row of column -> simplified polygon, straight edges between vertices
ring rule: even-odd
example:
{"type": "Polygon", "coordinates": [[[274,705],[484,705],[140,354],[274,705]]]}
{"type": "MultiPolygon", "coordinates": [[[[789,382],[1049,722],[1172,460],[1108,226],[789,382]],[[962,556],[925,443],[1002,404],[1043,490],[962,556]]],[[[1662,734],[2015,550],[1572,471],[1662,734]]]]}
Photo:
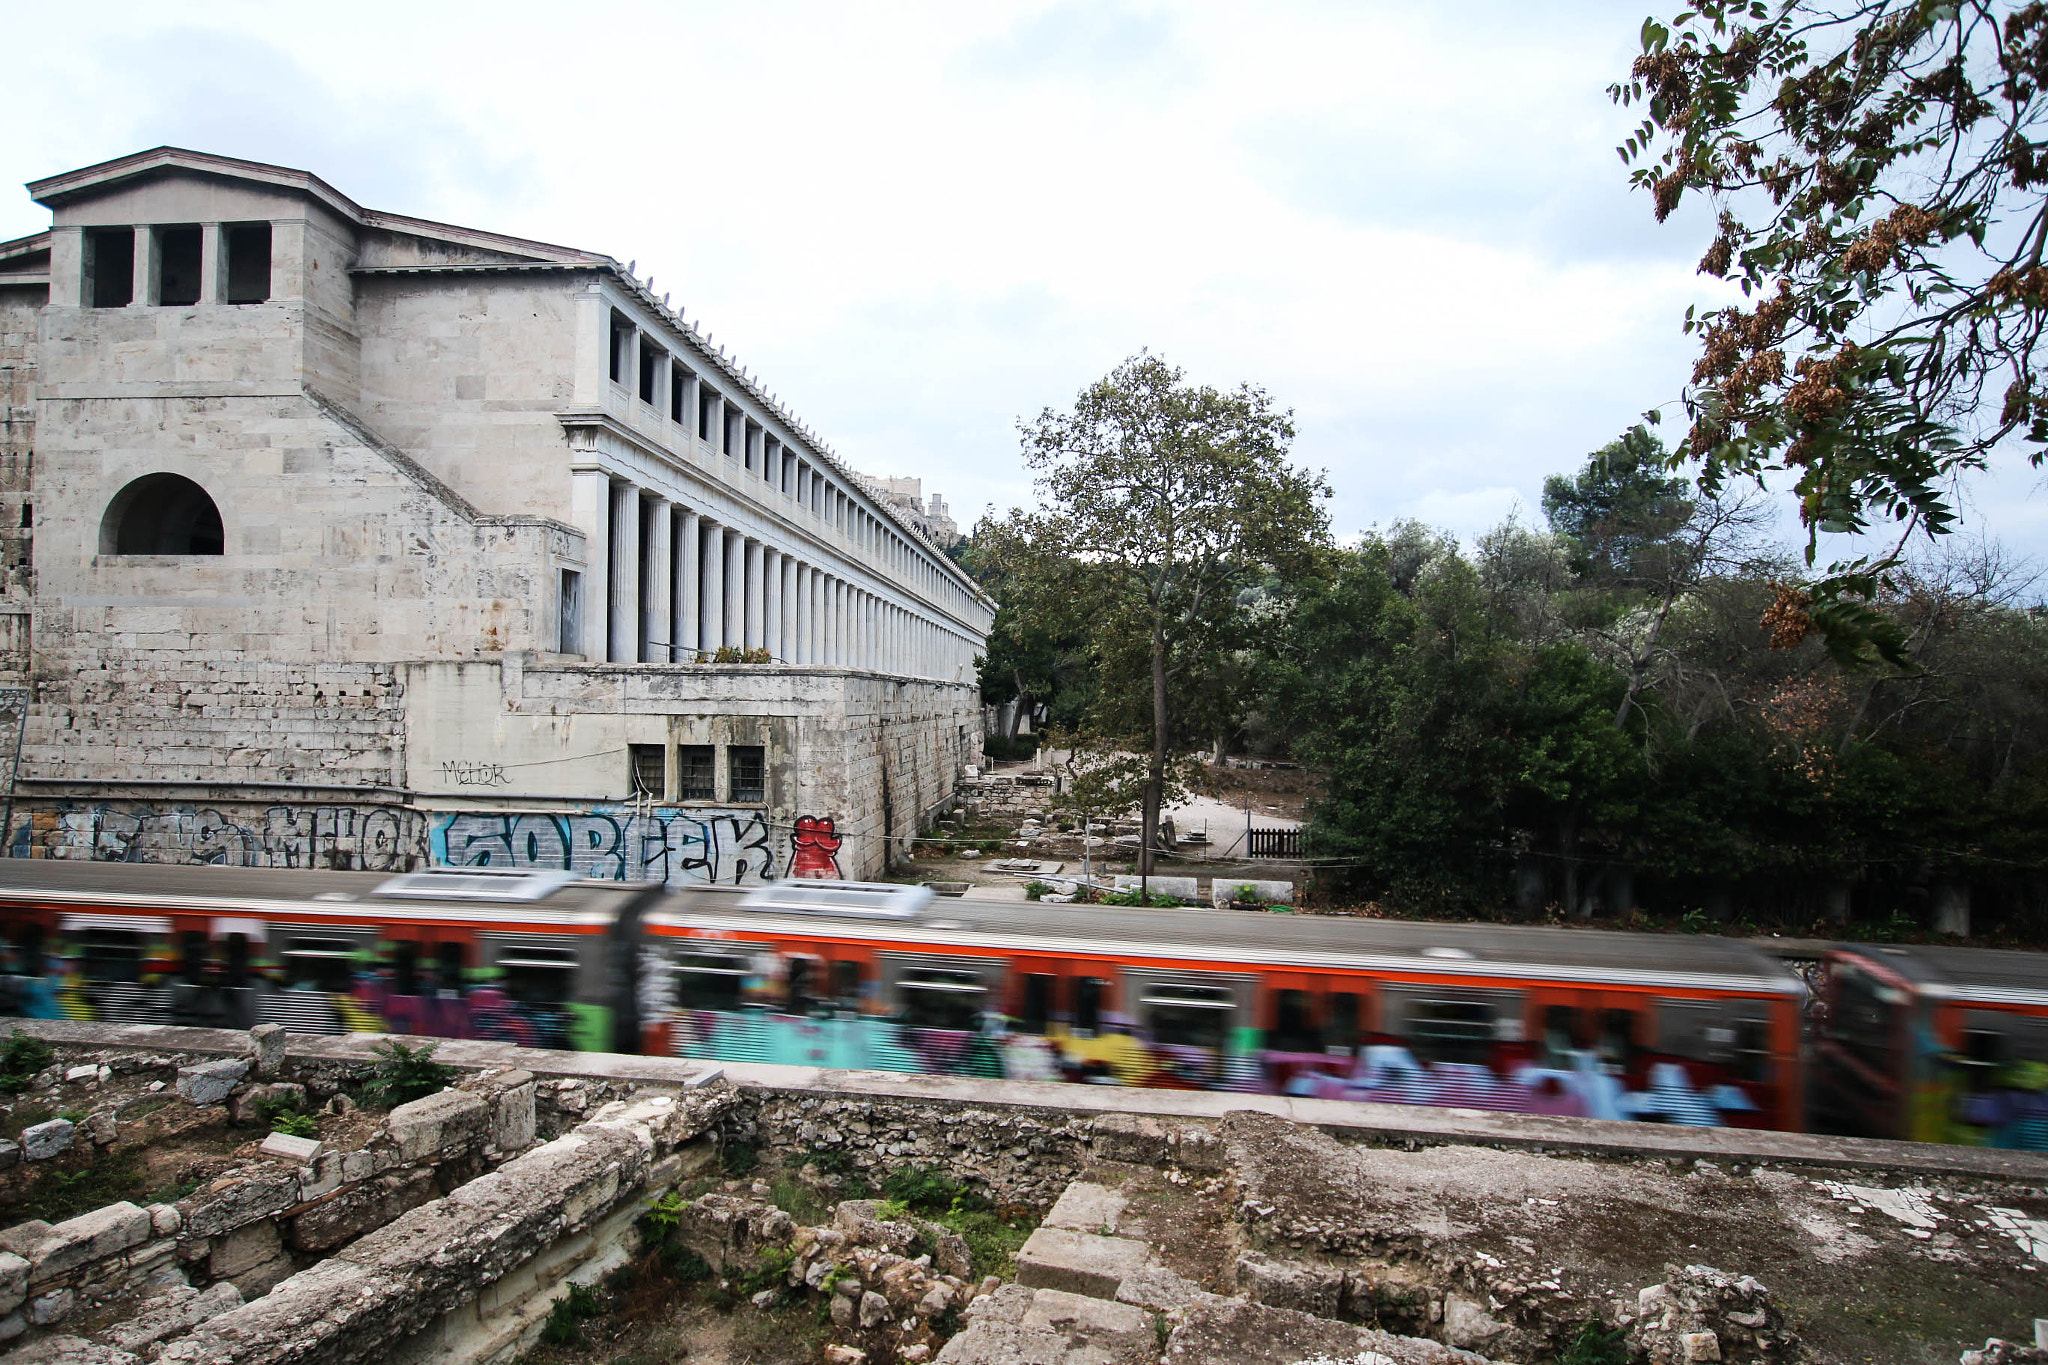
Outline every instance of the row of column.
{"type": "Polygon", "coordinates": [[[577,474],[578,519],[591,531],[590,590],[581,625],[584,657],[612,662],[686,663],[724,647],[767,652],[773,662],[830,665],[953,679],[969,676],[973,651],[961,637],[836,575],[796,559],[740,530],[600,473],[577,474]]]}

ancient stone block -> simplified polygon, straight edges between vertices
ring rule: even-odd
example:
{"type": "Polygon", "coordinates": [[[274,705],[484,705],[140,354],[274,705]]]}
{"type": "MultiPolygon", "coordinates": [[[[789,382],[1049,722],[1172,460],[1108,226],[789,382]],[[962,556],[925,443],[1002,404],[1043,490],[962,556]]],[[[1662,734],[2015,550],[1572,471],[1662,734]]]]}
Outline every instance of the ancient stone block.
{"type": "Polygon", "coordinates": [[[177,1078],[177,1093],[189,1103],[202,1107],[221,1103],[249,1071],[250,1060],[230,1058],[179,1068],[177,1078]]]}
{"type": "Polygon", "coordinates": [[[1076,1180],[1069,1185],[1042,1221],[1043,1226],[1109,1235],[1117,1232],[1127,1202],[1120,1193],[1098,1184],[1076,1180]]]}
{"type": "Polygon", "coordinates": [[[1150,1315],[1134,1306],[1048,1288],[1038,1290],[1019,1324],[1023,1329],[1054,1332],[1066,1337],[1071,1349],[1091,1347],[1116,1358],[1154,1346],[1155,1338],[1150,1315]]]}
{"type": "Polygon", "coordinates": [[[249,1032],[257,1076],[267,1080],[274,1079],[281,1074],[285,1064],[288,1035],[282,1024],[263,1023],[255,1026],[249,1032]]]}
{"type": "Polygon", "coordinates": [[[11,1313],[21,1305],[25,1298],[30,1264],[26,1259],[10,1252],[0,1252],[0,1314],[11,1313]]]}
{"type": "Polygon", "coordinates": [[[1344,1271],[1332,1267],[1276,1260],[1257,1251],[1247,1251],[1238,1256],[1234,1269],[1239,1292],[1252,1301],[1270,1306],[1291,1309],[1321,1317],[1337,1317],[1344,1282],[1344,1271]]]}
{"type": "Polygon", "coordinates": [[[69,1315],[74,1306],[74,1294],[70,1288],[61,1288],[37,1296],[29,1301],[27,1308],[27,1316],[30,1323],[39,1326],[46,1326],[56,1323],[69,1315]]]}
{"type": "Polygon", "coordinates": [[[396,1107],[386,1117],[385,1131],[396,1146],[399,1161],[408,1164],[424,1160],[452,1148],[483,1143],[489,1124],[489,1109],[481,1098],[458,1090],[445,1090],[396,1107]]]}
{"type": "Polygon", "coordinates": [[[264,1165],[247,1168],[219,1177],[181,1201],[176,1206],[183,1223],[182,1237],[189,1239],[217,1237],[259,1219],[269,1217],[299,1202],[297,1169],[264,1165]]]}
{"type": "Polygon", "coordinates": [[[304,1251],[327,1251],[386,1224],[435,1197],[433,1172],[423,1169],[400,1173],[393,1173],[354,1183],[289,1219],[288,1238],[294,1248],[304,1251]]]}
{"type": "Polygon", "coordinates": [[[141,1353],[149,1346],[240,1306],[244,1300],[242,1294],[231,1283],[218,1283],[202,1291],[189,1288],[175,1289],[148,1301],[141,1311],[125,1322],[115,1324],[102,1335],[108,1343],[125,1351],[141,1353]]]}
{"type": "Polygon", "coordinates": [[[1059,1289],[1106,1299],[1113,1299],[1124,1278],[1146,1265],[1152,1258],[1151,1247],[1140,1241],[1041,1227],[1034,1231],[1017,1254],[1017,1283],[1033,1287],[1059,1289]]]}
{"type": "Polygon", "coordinates": [[[274,1157],[302,1165],[310,1165],[322,1154],[323,1144],[319,1139],[297,1137],[281,1132],[273,1131],[264,1139],[259,1148],[259,1154],[274,1157]]]}
{"type": "Polygon", "coordinates": [[[47,1232],[30,1257],[29,1285],[41,1285],[87,1263],[118,1254],[149,1239],[150,1217],[140,1208],[124,1200],[55,1225],[47,1232]]]}
{"type": "Polygon", "coordinates": [[[59,1118],[33,1125],[22,1130],[20,1136],[22,1154],[27,1161],[46,1160],[59,1155],[71,1146],[75,1136],[75,1126],[71,1121],[59,1118]]]}

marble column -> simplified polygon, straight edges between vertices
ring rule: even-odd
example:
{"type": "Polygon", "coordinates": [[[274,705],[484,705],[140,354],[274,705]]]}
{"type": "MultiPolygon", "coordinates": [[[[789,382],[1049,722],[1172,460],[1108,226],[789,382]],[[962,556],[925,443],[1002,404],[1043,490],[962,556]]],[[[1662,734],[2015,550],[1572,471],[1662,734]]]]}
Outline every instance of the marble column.
{"type": "Polygon", "coordinates": [[[743,544],[744,604],[743,648],[755,651],[763,646],[765,619],[764,582],[764,545],[760,541],[749,538],[743,544]]]}
{"type": "Polygon", "coordinates": [[[672,605],[671,592],[673,581],[671,531],[671,505],[666,500],[650,495],[652,510],[649,526],[651,543],[645,548],[647,563],[646,581],[647,591],[642,613],[644,622],[641,662],[664,663],[672,660],[672,605]]]}
{"type": "Polygon", "coordinates": [[[576,471],[572,477],[571,519],[584,536],[585,567],[581,577],[581,638],[580,651],[587,662],[600,662],[606,659],[610,612],[609,608],[610,480],[599,471],[576,471]]]}
{"type": "Polygon", "coordinates": [[[700,593],[702,577],[702,560],[699,513],[685,510],[680,517],[679,540],[675,553],[677,583],[675,597],[677,625],[672,637],[677,643],[676,662],[692,662],[700,646],[700,593]]]}
{"type": "Polygon", "coordinates": [[[724,533],[722,547],[725,559],[723,626],[722,645],[743,647],[745,624],[745,537],[735,529],[724,533]]]}

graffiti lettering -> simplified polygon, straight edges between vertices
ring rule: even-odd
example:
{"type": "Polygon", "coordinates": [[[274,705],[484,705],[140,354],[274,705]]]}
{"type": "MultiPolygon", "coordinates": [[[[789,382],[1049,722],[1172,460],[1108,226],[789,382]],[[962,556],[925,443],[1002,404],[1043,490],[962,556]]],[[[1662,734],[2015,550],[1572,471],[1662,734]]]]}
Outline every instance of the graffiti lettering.
{"type": "Polygon", "coordinates": [[[430,839],[433,862],[444,865],[563,869],[609,880],[690,883],[748,884],[774,880],[777,860],[770,829],[761,811],[739,810],[715,812],[660,810],[537,815],[467,812],[437,817],[430,839]]]}
{"type": "Polygon", "coordinates": [[[121,862],[340,869],[390,872],[411,870],[429,861],[426,816],[399,807],[336,805],[297,806],[275,805],[232,815],[213,808],[142,803],[102,803],[89,806],[69,803],[33,810],[11,834],[14,856],[47,856],[121,862]]]}
{"type": "Polygon", "coordinates": [[[801,816],[796,820],[792,837],[792,848],[789,876],[793,878],[822,879],[837,879],[841,876],[836,854],[843,841],[836,831],[832,817],[801,816]]]}
{"type": "Polygon", "coordinates": [[[441,764],[443,778],[457,786],[494,787],[511,785],[504,766],[496,763],[457,761],[450,760],[441,764]]]}

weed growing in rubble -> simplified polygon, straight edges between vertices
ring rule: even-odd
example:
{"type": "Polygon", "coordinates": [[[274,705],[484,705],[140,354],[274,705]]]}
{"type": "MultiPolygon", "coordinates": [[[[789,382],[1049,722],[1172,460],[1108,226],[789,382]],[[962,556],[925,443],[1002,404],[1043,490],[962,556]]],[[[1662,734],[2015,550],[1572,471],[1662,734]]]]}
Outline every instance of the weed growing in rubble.
{"type": "Polygon", "coordinates": [[[0,1051],[0,1092],[19,1093],[27,1088],[36,1074],[55,1062],[55,1053],[46,1041],[15,1029],[0,1051]]]}
{"type": "Polygon", "coordinates": [[[877,1216],[891,1218],[890,1207],[921,1214],[932,1222],[960,1235],[967,1245],[977,1275],[1008,1275],[1013,1272],[1015,1254],[1025,1241],[1036,1221],[1027,1210],[1015,1206],[997,1207],[962,1182],[932,1168],[913,1166],[892,1171],[883,1181],[882,1192],[891,1202],[877,1216]]]}
{"type": "Polygon", "coordinates": [[[564,1298],[555,1301],[542,1327],[540,1337],[543,1342],[552,1345],[567,1346],[579,1344],[582,1338],[581,1323],[602,1314],[603,1305],[596,1291],[588,1287],[571,1284],[564,1298]]]}
{"type": "Polygon", "coordinates": [[[677,1191],[670,1191],[651,1202],[644,1218],[646,1226],[645,1231],[651,1241],[664,1241],[680,1227],[681,1215],[689,1202],[677,1191]]]}
{"type": "Polygon", "coordinates": [[[270,1122],[271,1131],[297,1138],[317,1138],[320,1134],[317,1120],[309,1115],[294,1113],[280,1114],[270,1122]]]}
{"type": "Polygon", "coordinates": [[[394,1106],[435,1093],[445,1088],[453,1077],[452,1069],[433,1060],[436,1042],[410,1047],[396,1040],[385,1040],[371,1045],[377,1059],[371,1066],[372,1078],[364,1088],[373,1097],[394,1106]]]}
{"type": "Polygon", "coordinates": [[[1581,1325],[1578,1335],[1568,1344],[1559,1359],[1559,1365],[1628,1365],[1630,1356],[1623,1333],[1618,1329],[1608,1327],[1597,1320],[1588,1320],[1581,1325]]]}

